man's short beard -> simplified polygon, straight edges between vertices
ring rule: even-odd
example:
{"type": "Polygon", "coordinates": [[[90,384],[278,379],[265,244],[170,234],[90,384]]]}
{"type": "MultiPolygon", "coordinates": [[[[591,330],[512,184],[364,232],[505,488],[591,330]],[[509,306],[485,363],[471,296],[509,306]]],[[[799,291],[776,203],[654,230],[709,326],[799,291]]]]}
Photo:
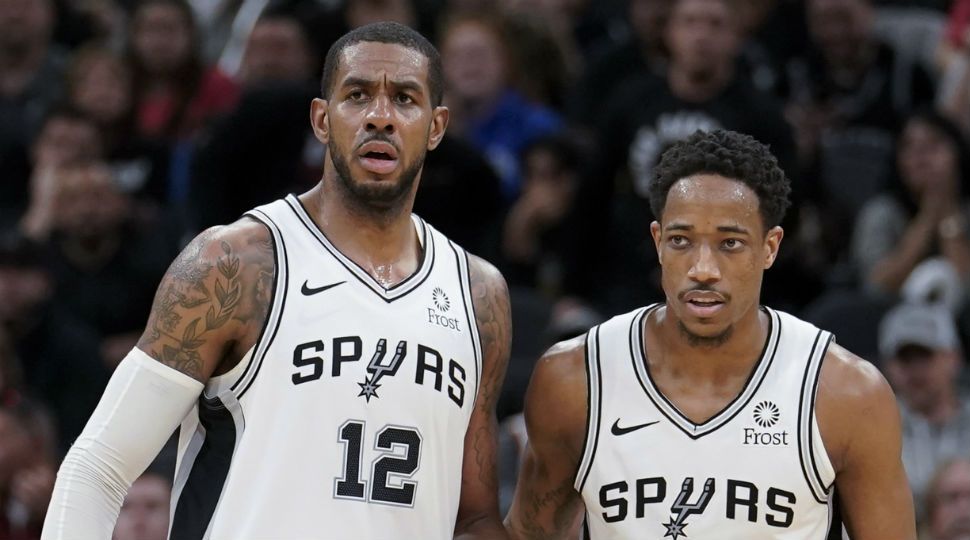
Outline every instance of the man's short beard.
{"type": "Polygon", "coordinates": [[[346,202],[358,211],[372,214],[389,215],[402,210],[408,200],[413,186],[423,166],[425,156],[421,155],[407,168],[401,174],[399,179],[396,183],[390,182],[358,183],[353,180],[349,166],[342,153],[331,143],[328,152],[333,163],[337,179],[336,184],[346,197],[346,202]]]}
{"type": "Polygon", "coordinates": [[[733,333],[733,325],[729,326],[721,332],[712,336],[702,336],[690,331],[682,321],[678,321],[678,327],[682,336],[686,338],[690,347],[697,348],[701,348],[712,349],[720,346],[727,342],[733,333]]]}

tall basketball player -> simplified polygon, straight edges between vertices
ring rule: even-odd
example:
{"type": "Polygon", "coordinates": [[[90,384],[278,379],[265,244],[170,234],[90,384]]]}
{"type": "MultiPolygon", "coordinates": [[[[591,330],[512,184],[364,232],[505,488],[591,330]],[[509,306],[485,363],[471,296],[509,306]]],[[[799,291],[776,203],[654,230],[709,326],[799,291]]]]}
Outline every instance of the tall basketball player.
{"type": "Polygon", "coordinates": [[[380,23],[355,30],[338,40],[327,55],[320,98],[313,101],[309,115],[317,138],[329,148],[321,182],[313,190],[254,209],[236,223],[202,232],[174,262],[160,285],[144,335],[115,373],[97,410],[62,464],[42,538],[109,538],[126,490],[180,423],[181,429],[169,535],[174,539],[287,539],[506,538],[497,510],[494,408],[510,350],[509,296],[502,276],[491,266],[467,253],[411,212],[425,153],[437,146],[445,132],[449,113],[442,105],[441,63],[436,49],[420,35],[398,24],[380,23]]]}
{"type": "Polygon", "coordinates": [[[775,260],[784,232],[778,225],[788,205],[789,183],[766,147],[748,136],[727,131],[699,132],[673,146],[663,156],[649,195],[655,217],[650,229],[660,259],[666,302],[621,315],[591,330],[587,336],[555,346],[537,364],[525,402],[529,442],[507,526],[513,539],[573,539],[584,517],[590,539],[821,539],[841,536],[841,525],[833,522],[833,490],[853,540],[915,540],[914,510],[901,462],[900,424],[892,391],[875,368],[834,343],[831,335],[793,316],[759,305],[762,276],[775,260]]]}

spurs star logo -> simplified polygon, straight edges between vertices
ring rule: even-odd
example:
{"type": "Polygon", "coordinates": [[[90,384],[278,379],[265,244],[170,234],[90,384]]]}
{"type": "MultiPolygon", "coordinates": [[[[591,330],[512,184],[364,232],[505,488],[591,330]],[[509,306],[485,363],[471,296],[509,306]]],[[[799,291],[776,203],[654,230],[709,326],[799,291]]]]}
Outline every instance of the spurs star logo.
{"type": "Polygon", "coordinates": [[[688,537],[684,530],[687,525],[686,520],[689,516],[703,513],[715,491],[715,483],[714,478],[706,479],[702,492],[694,503],[690,503],[689,500],[693,492],[693,478],[688,477],[684,481],[680,492],[671,508],[671,518],[669,522],[662,525],[667,528],[663,538],[670,537],[675,540],[682,536],[688,537]]]}
{"type": "Polygon", "coordinates": [[[366,370],[371,376],[365,377],[365,381],[357,384],[362,388],[357,397],[364,396],[368,403],[371,397],[378,398],[377,391],[380,387],[379,380],[385,376],[394,376],[400,367],[407,351],[407,344],[404,340],[399,342],[394,355],[387,366],[382,363],[386,355],[386,348],[387,340],[382,338],[378,343],[374,354],[366,370]]]}

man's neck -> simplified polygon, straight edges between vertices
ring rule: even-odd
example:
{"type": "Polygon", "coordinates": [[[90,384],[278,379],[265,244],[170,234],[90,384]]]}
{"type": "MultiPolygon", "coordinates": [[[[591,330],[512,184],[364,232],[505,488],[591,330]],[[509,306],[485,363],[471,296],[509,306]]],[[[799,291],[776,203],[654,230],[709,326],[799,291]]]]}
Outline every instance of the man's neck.
{"type": "Polygon", "coordinates": [[[716,69],[705,76],[699,77],[679,68],[672,62],[668,68],[668,75],[669,87],[674,96],[682,100],[693,103],[701,103],[711,100],[723,91],[730,83],[734,76],[734,67],[724,66],[716,69]]]}
{"type": "Polygon", "coordinates": [[[385,287],[393,286],[410,276],[419,266],[422,251],[411,216],[413,196],[409,203],[398,209],[389,210],[386,214],[357,208],[346,200],[346,194],[331,187],[332,183],[325,180],[316,187],[300,197],[311,217],[337,249],[356,263],[385,287]]]}
{"type": "Polygon", "coordinates": [[[758,362],[770,329],[768,315],[763,313],[756,305],[753,312],[736,322],[725,340],[715,346],[703,346],[693,342],[685,333],[673,312],[667,307],[658,315],[657,335],[664,359],[658,359],[665,363],[678,365],[678,370],[700,381],[715,382],[722,379],[748,375],[754,363],[758,362]]]}

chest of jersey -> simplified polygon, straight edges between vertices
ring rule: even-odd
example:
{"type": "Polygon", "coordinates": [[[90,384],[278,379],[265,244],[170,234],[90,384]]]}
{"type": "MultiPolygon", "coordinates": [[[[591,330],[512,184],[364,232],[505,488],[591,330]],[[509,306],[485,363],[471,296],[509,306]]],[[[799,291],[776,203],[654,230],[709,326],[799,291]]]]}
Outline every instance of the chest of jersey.
{"type": "Polygon", "coordinates": [[[803,392],[812,357],[820,355],[825,343],[809,340],[807,347],[778,330],[783,319],[772,314],[775,327],[749,380],[738,396],[710,419],[698,424],[685,417],[658,389],[645,366],[639,332],[641,317],[628,318],[626,330],[608,324],[591,333],[589,340],[592,387],[591,397],[597,431],[588,438],[586,459],[577,482],[586,503],[592,538],[745,538],[824,538],[829,522],[827,487],[831,480],[824,464],[807,449],[818,442],[812,431],[812,408],[805,404],[814,394],[803,392]]]}

